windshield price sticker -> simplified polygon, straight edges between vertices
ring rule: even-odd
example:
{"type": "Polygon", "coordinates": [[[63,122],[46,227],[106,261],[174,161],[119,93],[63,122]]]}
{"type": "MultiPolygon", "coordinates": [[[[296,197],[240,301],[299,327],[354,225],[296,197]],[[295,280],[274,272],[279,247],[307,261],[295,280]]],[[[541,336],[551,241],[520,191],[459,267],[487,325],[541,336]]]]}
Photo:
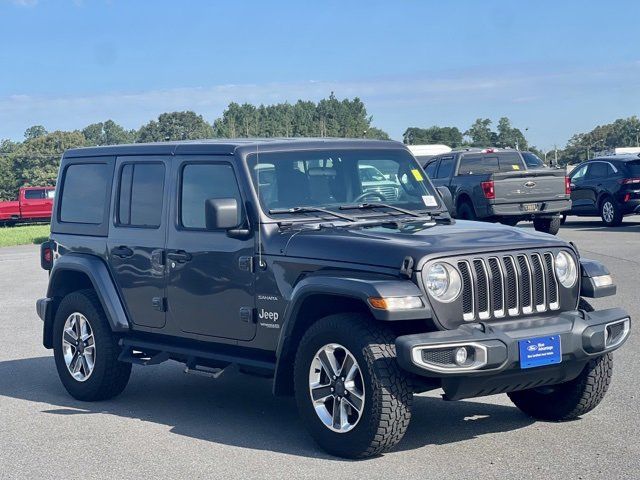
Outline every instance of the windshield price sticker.
{"type": "Polygon", "coordinates": [[[423,195],[422,198],[425,205],[425,206],[430,207],[435,207],[437,206],[437,202],[434,196],[430,195],[423,195]]]}

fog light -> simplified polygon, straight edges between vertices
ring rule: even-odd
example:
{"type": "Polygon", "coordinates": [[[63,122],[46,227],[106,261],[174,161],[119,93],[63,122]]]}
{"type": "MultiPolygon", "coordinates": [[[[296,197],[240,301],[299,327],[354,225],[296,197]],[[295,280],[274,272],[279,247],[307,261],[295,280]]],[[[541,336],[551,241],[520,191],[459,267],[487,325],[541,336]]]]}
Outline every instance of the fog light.
{"type": "Polygon", "coordinates": [[[466,363],[468,355],[466,347],[459,347],[455,352],[455,361],[457,365],[462,366],[466,363]]]}

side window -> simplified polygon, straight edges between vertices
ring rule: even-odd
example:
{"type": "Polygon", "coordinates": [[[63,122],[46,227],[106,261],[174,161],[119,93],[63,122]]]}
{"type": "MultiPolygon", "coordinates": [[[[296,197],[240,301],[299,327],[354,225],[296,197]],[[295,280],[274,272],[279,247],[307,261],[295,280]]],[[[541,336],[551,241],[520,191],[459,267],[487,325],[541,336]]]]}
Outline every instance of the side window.
{"type": "Polygon", "coordinates": [[[589,165],[584,165],[582,166],[577,168],[573,171],[571,175],[570,175],[572,180],[580,180],[584,179],[588,169],[589,165]]]}
{"type": "Polygon", "coordinates": [[[55,193],[56,193],[55,189],[50,189],[46,191],[46,198],[49,199],[54,199],[55,197],[55,193]]]}
{"type": "Polygon", "coordinates": [[[452,173],[454,165],[454,157],[444,157],[441,161],[437,174],[436,178],[440,179],[445,178],[449,178],[452,173]]]}
{"type": "Polygon", "coordinates": [[[428,177],[433,178],[435,178],[435,174],[438,163],[438,161],[437,160],[430,163],[425,167],[425,171],[428,177]]]}
{"type": "Polygon", "coordinates": [[[603,178],[607,176],[607,172],[608,166],[605,162],[593,162],[590,168],[588,178],[603,178]]]}
{"type": "Polygon", "coordinates": [[[234,172],[230,164],[212,164],[199,163],[195,164],[187,164],[183,167],[181,179],[180,210],[180,223],[184,228],[193,229],[205,229],[206,225],[205,214],[205,200],[215,198],[236,198],[240,207],[242,206],[242,201],[234,172]]]}
{"type": "Polygon", "coordinates": [[[33,189],[29,190],[25,190],[25,199],[44,199],[45,197],[45,191],[42,189],[33,189]]]}
{"type": "Polygon", "coordinates": [[[156,228],[160,226],[162,213],[165,168],[163,163],[137,163],[135,164],[125,164],[121,170],[119,188],[117,224],[121,226],[156,228]]]}
{"type": "Polygon", "coordinates": [[[99,225],[103,222],[107,189],[111,179],[111,174],[108,165],[104,163],[95,163],[93,164],[71,164],[66,169],[63,182],[62,197],[60,207],[60,221],[64,222],[99,225]]]}
{"type": "Polygon", "coordinates": [[[525,169],[521,158],[519,154],[515,152],[506,152],[498,154],[499,166],[499,171],[517,171],[525,169]]]}

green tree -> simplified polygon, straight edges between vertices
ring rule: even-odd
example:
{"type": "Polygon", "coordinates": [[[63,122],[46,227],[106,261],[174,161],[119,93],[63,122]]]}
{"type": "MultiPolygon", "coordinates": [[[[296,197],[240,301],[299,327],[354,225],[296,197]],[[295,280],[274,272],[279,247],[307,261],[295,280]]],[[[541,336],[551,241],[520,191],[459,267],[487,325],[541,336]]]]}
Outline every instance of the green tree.
{"type": "Polygon", "coordinates": [[[512,126],[510,121],[506,116],[499,119],[497,130],[496,146],[504,148],[510,147],[511,148],[516,148],[520,150],[526,150],[528,146],[527,140],[521,130],[512,126]]]}
{"type": "Polygon", "coordinates": [[[26,140],[31,140],[45,135],[48,133],[44,126],[40,125],[35,125],[26,129],[24,136],[26,140]]]}
{"type": "Polygon", "coordinates": [[[136,142],[152,142],[178,140],[206,139],[214,136],[213,128],[199,115],[192,111],[164,113],[159,116],[157,121],[153,120],[141,127],[137,134],[136,142]]]}
{"type": "Polygon", "coordinates": [[[133,142],[135,137],[134,138],[135,132],[126,130],[112,120],[106,120],[108,121],[91,124],[83,129],[82,132],[85,137],[87,146],[120,144],[133,142]]]}
{"type": "Polygon", "coordinates": [[[497,139],[497,134],[491,130],[491,120],[487,118],[483,119],[479,117],[464,134],[470,138],[472,146],[479,147],[488,147],[495,146],[497,139]]]}
{"type": "Polygon", "coordinates": [[[403,142],[408,145],[429,144],[444,144],[454,148],[459,147],[463,145],[463,135],[457,127],[445,127],[433,126],[429,128],[408,127],[403,136],[403,142]]]}
{"type": "Polygon", "coordinates": [[[65,150],[85,145],[85,138],[81,132],[77,131],[68,132],[62,131],[57,131],[22,142],[10,156],[12,163],[12,170],[18,185],[36,185],[40,186],[55,185],[61,155],[65,150]]]}
{"type": "Polygon", "coordinates": [[[18,183],[14,173],[13,164],[13,160],[8,155],[0,154],[0,201],[13,200],[18,189],[18,183]]]}

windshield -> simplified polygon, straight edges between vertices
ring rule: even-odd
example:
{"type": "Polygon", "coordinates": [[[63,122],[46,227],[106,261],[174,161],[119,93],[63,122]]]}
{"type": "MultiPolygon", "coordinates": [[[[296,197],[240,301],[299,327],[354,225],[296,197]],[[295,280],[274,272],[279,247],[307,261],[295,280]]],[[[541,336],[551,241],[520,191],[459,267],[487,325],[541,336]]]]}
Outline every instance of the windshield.
{"type": "Polygon", "coordinates": [[[383,203],[410,210],[424,211],[438,206],[437,195],[420,167],[409,153],[399,149],[395,150],[325,150],[260,153],[258,163],[256,154],[249,154],[248,159],[255,188],[259,193],[260,201],[265,212],[277,209],[288,209],[298,207],[318,207],[337,210],[342,206],[357,203],[383,203]]]}

